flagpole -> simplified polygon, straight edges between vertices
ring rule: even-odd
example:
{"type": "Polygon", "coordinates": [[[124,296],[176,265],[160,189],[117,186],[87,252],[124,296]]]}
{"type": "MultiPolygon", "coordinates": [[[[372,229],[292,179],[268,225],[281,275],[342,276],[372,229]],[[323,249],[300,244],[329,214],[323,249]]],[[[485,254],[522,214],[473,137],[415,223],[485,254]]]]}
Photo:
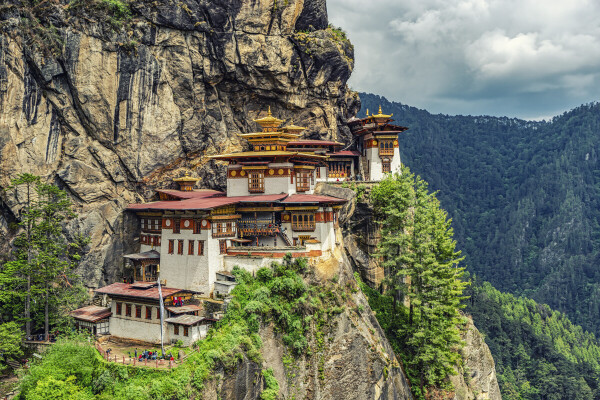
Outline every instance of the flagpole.
{"type": "Polygon", "coordinates": [[[161,347],[161,351],[163,358],[165,353],[164,350],[163,335],[164,313],[164,305],[160,281],[160,272],[158,272],[158,277],[157,279],[158,287],[160,310],[160,325],[161,347]]]}

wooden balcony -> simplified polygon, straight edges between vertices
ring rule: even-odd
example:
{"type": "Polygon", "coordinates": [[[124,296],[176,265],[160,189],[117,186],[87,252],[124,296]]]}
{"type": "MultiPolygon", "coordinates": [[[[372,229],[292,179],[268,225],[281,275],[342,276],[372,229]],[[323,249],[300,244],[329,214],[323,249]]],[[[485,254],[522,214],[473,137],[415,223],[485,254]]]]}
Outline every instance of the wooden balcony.
{"type": "Polygon", "coordinates": [[[306,222],[302,223],[292,223],[292,230],[295,231],[314,231],[315,229],[315,223],[313,222],[306,222]]]}
{"type": "Polygon", "coordinates": [[[381,149],[380,147],[379,151],[379,155],[382,156],[393,156],[394,154],[394,149],[381,149]]]}

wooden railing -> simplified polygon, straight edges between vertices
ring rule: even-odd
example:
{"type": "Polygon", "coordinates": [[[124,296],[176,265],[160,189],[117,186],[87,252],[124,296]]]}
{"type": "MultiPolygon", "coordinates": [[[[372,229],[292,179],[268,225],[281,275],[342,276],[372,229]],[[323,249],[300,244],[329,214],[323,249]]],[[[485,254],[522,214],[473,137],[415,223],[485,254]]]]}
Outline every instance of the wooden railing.
{"type": "Polygon", "coordinates": [[[314,231],[315,229],[315,223],[313,222],[305,222],[301,223],[292,223],[292,229],[295,231],[314,231]]]}

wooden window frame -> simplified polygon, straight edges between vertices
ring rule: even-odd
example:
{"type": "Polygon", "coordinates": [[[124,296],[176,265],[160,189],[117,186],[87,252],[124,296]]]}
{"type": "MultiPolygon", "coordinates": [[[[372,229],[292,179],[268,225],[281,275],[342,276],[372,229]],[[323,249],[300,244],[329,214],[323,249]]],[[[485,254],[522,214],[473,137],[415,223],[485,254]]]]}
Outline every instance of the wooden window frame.
{"type": "Polygon", "coordinates": [[[205,241],[203,240],[198,240],[198,254],[199,256],[203,256],[204,255],[204,251],[205,241]]]}
{"type": "Polygon", "coordinates": [[[189,328],[188,326],[184,326],[183,329],[183,336],[188,337],[189,335],[189,328]]]}
{"type": "Polygon", "coordinates": [[[227,240],[219,240],[219,244],[220,254],[227,254],[227,240]]]}
{"type": "Polygon", "coordinates": [[[301,171],[296,171],[296,191],[298,192],[302,192],[309,191],[310,189],[311,177],[310,178],[311,173],[303,170],[299,170],[301,171]]]}
{"type": "Polygon", "coordinates": [[[178,249],[177,253],[178,255],[182,255],[184,254],[183,250],[184,246],[184,241],[183,239],[179,239],[178,242],[178,249]]]}
{"type": "Polygon", "coordinates": [[[132,305],[128,303],[126,303],[125,306],[125,316],[131,317],[131,307],[132,305]]]}
{"type": "Polygon", "coordinates": [[[265,189],[265,183],[264,185],[265,175],[265,170],[248,170],[248,193],[264,193],[265,189]]]}
{"type": "Polygon", "coordinates": [[[116,306],[115,309],[116,315],[121,315],[122,313],[122,303],[120,302],[116,302],[116,306]]]}
{"type": "Polygon", "coordinates": [[[146,318],[147,320],[151,320],[152,318],[152,307],[150,306],[145,306],[146,310],[146,318]]]}
{"type": "Polygon", "coordinates": [[[391,173],[391,161],[382,161],[382,171],[384,174],[387,173],[391,173]]]}
{"type": "Polygon", "coordinates": [[[173,218],[173,234],[179,234],[181,230],[181,218],[173,218]]]}
{"type": "Polygon", "coordinates": [[[157,311],[156,314],[156,319],[160,320],[160,307],[157,307],[156,310],[157,311]]]}
{"type": "Polygon", "coordinates": [[[201,229],[202,231],[201,224],[201,220],[199,219],[195,219],[193,222],[194,226],[193,231],[194,234],[201,234],[201,229]]]}
{"type": "Polygon", "coordinates": [[[213,222],[212,227],[212,237],[228,237],[235,236],[237,232],[236,233],[237,227],[235,221],[223,221],[219,222],[213,222]]]}
{"type": "Polygon", "coordinates": [[[174,325],[174,335],[179,335],[179,325],[175,324],[174,325]]]}
{"type": "Polygon", "coordinates": [[[316,226],[315,223],[315,213],[292,213],[292,219],[291,217],[292,225],[292,230],[299,232],[309,232],[314,231],[316,226]]]}
{"type": "Polygon", "coordinates": [[[140,305],[135,305],[136,310],[135,317],[137,318],[141,318],[141,313],[142,315],[141,309],[142,311],[142,306],[140,305]]]}
{"type": "Polygon", "coordinates": [[[173,239],[169,239],[168,252],[168,254],[174,254],[174,244],[175,240],[173,239]]]}
{"type": "Polygon", "coordinates": [[[193,240],[188,240],[188,255],[194,255],[195,243],[195,241],[193,240]]]}

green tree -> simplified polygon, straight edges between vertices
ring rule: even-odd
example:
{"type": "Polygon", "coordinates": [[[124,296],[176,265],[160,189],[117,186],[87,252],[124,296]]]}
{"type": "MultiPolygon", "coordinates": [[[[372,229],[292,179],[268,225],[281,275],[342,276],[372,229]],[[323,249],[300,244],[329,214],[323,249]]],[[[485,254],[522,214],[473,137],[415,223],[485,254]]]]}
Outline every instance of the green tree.
{"type": "Polygon", "coordinates": [[[462,259],[459,251],[455,250],[456,243],[452,238],[453,232],[446,212],[442,210],[434,194],[428,192],[426,182],[412,174],[405,168],[402,174],[389,176],[372,190],[371,196],[381,224],[381,237],[378,252],[388,277],[388,287],[394,298],[394,309],[408,315],[406,321],[398,326],[397,332],[409,378],[419,386],[421,397],[425,392],[425,388],[431,386],[443,386],[448,375],[454,373],[454,367],[460,359],[460,325],[464,322],[459,312],[464,297],[462,293],[467,284],[462,279],[464,268],[457,266],[462,259]],[[398,301],[403,295],[405,302],[398,301]]]}
{"type": "Polygon", "coordinates": [[[15,321],[0,324],[0,374],[5,369],[6,361],[13,359],[17,359],[23,355],[22,339],[23,333],[19,326],[15,321]]]}
{"type": "Polygon", "coordinates": [[[73,272],[80,258],[80,253],[88,241],[78,236],[68,242],[63,231],[63,225],[66,220],[75,216],[72,210],[72,205],[65,192],[55,186],[41,182],[40,178],[30,174],[23,174],[12,181],[12,187],[18,198],[23,198],[23,206],[19,215],[19,224],[21,231],[14,241],[13,259],[0,267],[0,301],[5,304],[9,303],[23,302],[23,319],[27,336],[31,335],[32,317],[32,310],[43,315],[44,334],[48,335],[51,323],[55,325],[62,321],[67,309],[75,303],[80,302],[84,293],[81,286],[76,283],[76,278],[73,272]],[[43,311],[32,308],[32,296],[41,300],[35,303],[41,305],[43,311]]]}

